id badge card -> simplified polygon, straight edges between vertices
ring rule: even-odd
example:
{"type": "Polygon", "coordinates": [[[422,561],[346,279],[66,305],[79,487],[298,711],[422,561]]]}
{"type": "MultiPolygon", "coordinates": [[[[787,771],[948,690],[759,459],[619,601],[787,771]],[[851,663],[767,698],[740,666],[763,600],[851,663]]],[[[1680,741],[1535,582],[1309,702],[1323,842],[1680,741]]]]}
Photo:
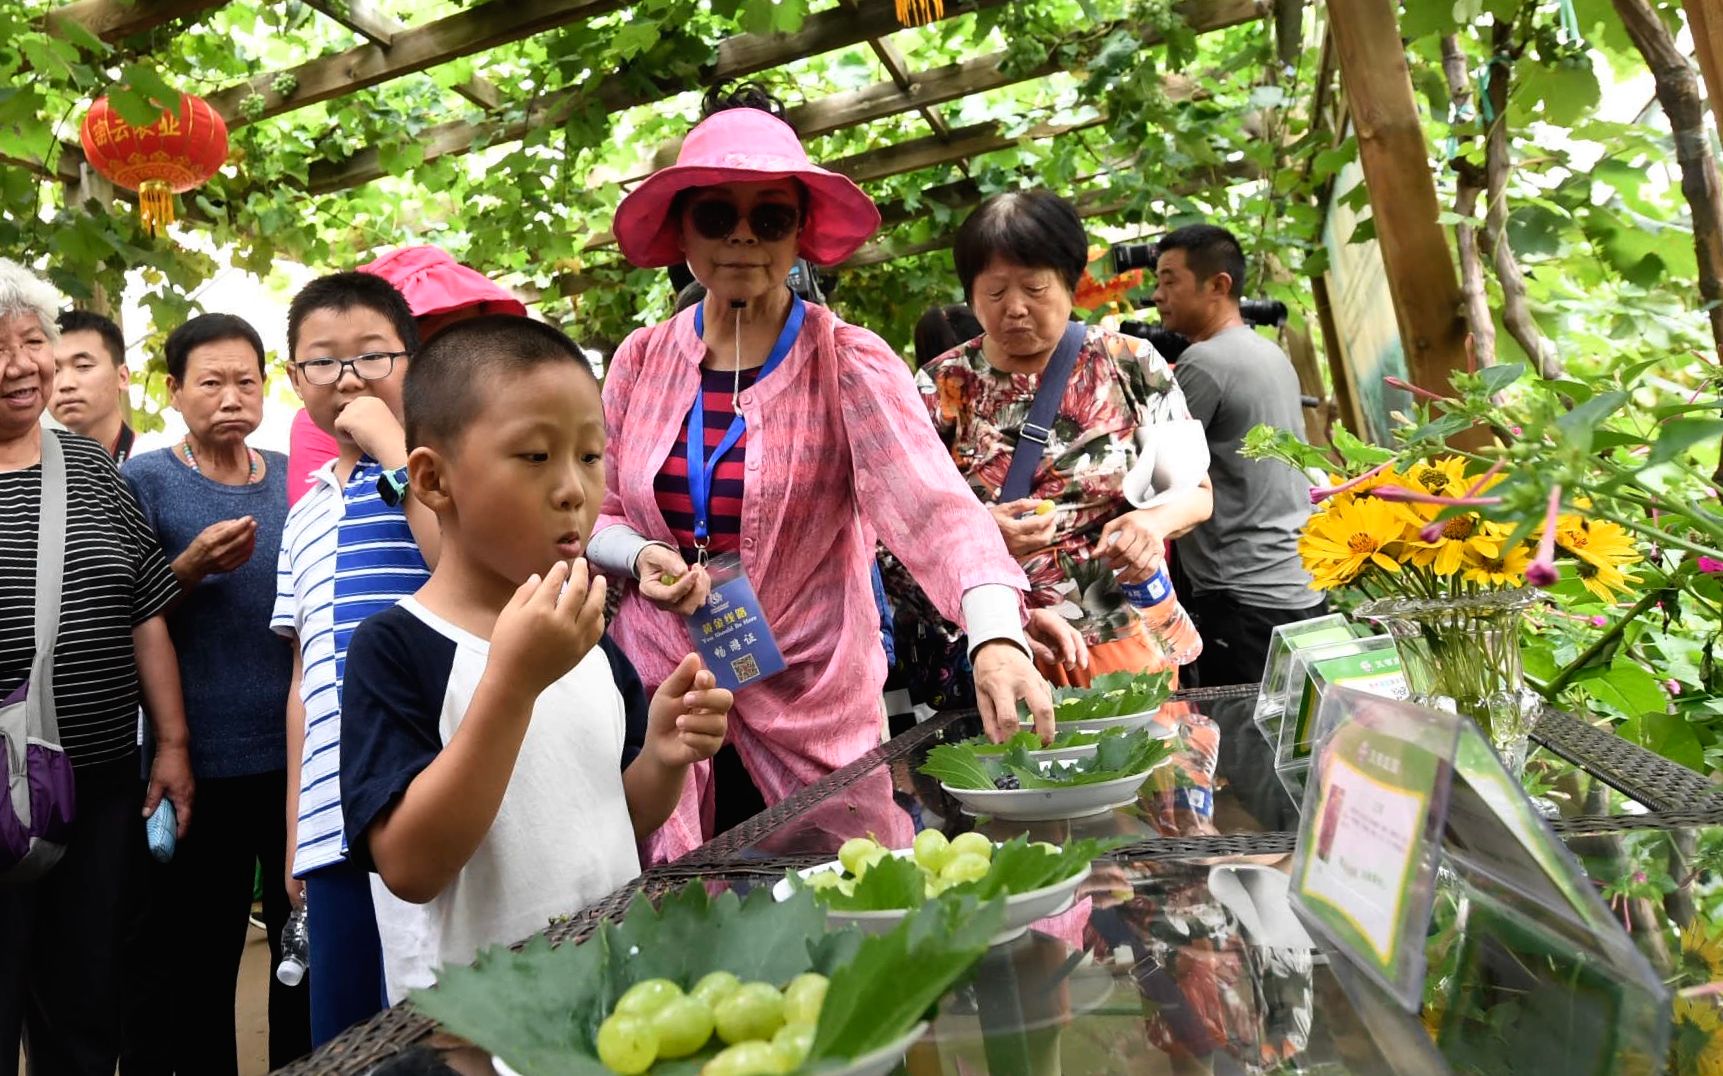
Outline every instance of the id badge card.
{"type": "Polygon", "coordinates": [[[696,614],[686,618],[689,633],[707,668],[713,672],[718,687],[734,691],[764,680],[784,670],[785,664],[737,554],[724,554],[710,559],[706,566],[713,586],[706,603],[696,614]]]}

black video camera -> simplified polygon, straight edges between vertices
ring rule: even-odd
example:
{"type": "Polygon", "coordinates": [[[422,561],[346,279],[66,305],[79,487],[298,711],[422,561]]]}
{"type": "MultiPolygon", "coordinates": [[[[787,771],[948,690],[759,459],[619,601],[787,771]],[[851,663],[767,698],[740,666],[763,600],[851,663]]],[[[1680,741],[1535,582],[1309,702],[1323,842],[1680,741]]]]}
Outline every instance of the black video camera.
{"type": "MultiPolygon", "coordinates": [[[[1191,343],[1188,339],[1155,323],[1134,319],[1121,322],[1118,331],[1148,340],[1168,362],[1174,362],[1191,343]]],[[[1285,323],[1288,313],[1286,305],[1278,300],[1240,300],[1240,313],[1246,323],[1254,327],[1280,327],[1285,323]]]]}

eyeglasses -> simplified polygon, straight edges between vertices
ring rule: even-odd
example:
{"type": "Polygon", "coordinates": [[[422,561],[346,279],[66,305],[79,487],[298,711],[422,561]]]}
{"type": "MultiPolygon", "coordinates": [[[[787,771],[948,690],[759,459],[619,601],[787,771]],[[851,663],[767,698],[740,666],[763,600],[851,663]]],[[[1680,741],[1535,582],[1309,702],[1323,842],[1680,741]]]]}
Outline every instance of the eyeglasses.
{"type": "Polygon", "coordinates": [[[349,367],[361,380],[374,381],[388,377],[392,371],[395,360],[410,355],[408,351],[366,353],[347,359],[338,359],[331,357],[314,358],[292,364],[311,385],[325,386],[337,383],[349,367]]]}
{"type": "MultiPolygon", "coordinates": [[[[758,202],[748,211],[747,218],[751,232],[760,242],[774,242],[784,239],[794,232],[800,219],[800,212],[797,206],[772,202],[758,202]]],[[[727,238],[734,232],[743,215],[734,203],[715,199],[695,201],[689,208],[690,221],[697,232],[706,239],[719,240],[727,238]]]]}

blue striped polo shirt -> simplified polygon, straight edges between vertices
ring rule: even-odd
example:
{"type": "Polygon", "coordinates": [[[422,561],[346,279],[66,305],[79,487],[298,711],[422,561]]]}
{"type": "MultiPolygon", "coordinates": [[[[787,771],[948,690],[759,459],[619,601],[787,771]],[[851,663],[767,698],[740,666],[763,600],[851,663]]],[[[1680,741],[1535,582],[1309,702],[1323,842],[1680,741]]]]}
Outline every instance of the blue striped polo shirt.
{"type": "Polygon", "coordinates": [[[300,689],[306,724],[299,778],[300,793],[294,871],[297,877],[347,858],[339,789],[340,695],[347,643],[360,620],[416,591],[429,575],[400,510],[383,505],[374,488],[380,469],[374,461],[363,460],[344,490],[335,477],[332,462],[314,474],[312,487],[290,511],[282,538],[272,630],[298,638],[303,665],[300,689]]]}

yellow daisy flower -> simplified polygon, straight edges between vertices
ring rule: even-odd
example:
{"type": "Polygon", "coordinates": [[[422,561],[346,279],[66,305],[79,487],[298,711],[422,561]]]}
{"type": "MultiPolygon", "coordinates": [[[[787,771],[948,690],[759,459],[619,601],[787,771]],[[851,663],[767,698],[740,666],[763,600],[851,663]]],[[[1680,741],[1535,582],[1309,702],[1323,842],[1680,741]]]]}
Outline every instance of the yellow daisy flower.
{"type": "Polygon", "coordinates": [[[1435,496],[1458,497],[1464,495],[1472,482],[1465,477],[1465,460],[1457,456],[1448,456],[1429,462],[1418,462],[1413,464],[1406,475],[1406,483],[1409,487],[1435,496]]]}
{"type": "Polygon", "coordinates": [[[1681,952],[1684,969],[1697,981],[1709,981],[1723,979],[1723,930],[1714,934],[1704,923],[1695,922],[1682,932],[1681,943],[1681,952]]]}
{"type": "Polygon", "coordinates": [[[1387,572],[1398,573],[1402,565],[1395,559],[1412,523],[1403,507],[1373,498],[1365,497],[1338,504],[1330,504],[1327,510],[1311,516],[1299,541],[1299,551],[1305,567],[1315,579],[1315,588],[1325,590],[1352,583],[1372,565],[1387,572]]]}
{"type": "Polygon", "coordinates": [[[1614,603],[1618,594],[1625,594],[1632,589],[1628,584],[1640,582],[1641,577],[1625,574],[1617,564],[1606,561],[1601,563],[1589,558],[1578,560],[1575,566],[1577,575],[1586,589],[1606,603],[1614,603]]]}
{"type": "Polygon", "coordinates": [[[1472,548],[1465,551],[1462,577],[1465,581],[1488,587],[1520,588],[1525,582],[1525,573],[1532,560],[1532,549],[1521,543],[1511,548],[1499,549],[1495,556],[1484,555],[1472,548]]]}
{"type": "Polygon", "coordinates": [[[1577,517],[1558,517],[1556,539],[1558,546],[1583,562],[1602,567],[1619,567],[1635,563],[1641,559],[1635,541],[1627,530],[1614,522],[1606,520],[1584,520],[1577,517]]]}
{"type": "Polygon", "coordinates": [[[1719,1016],[1716,1004],[1708,999],[1677,997],[1674,1003],[1674,1020],[1676,1028],[1675,1054],[1687,1064],[1680,1071],[1706,1076],[1723,1076],[1723,1019],[1719,1016]]]}
{"type": "Polygon", "coordinates": [[[1412,564],[1431,568],[1438,576],[1450,576],[1461,569],[1469,551],[1484,559],[1499,558],[1502,538],[1491,525],[1470,514],[1450,518],[1442,523],[1442,536],[1434,542],[1414,541],[1408,542],[1412,564]]]}

